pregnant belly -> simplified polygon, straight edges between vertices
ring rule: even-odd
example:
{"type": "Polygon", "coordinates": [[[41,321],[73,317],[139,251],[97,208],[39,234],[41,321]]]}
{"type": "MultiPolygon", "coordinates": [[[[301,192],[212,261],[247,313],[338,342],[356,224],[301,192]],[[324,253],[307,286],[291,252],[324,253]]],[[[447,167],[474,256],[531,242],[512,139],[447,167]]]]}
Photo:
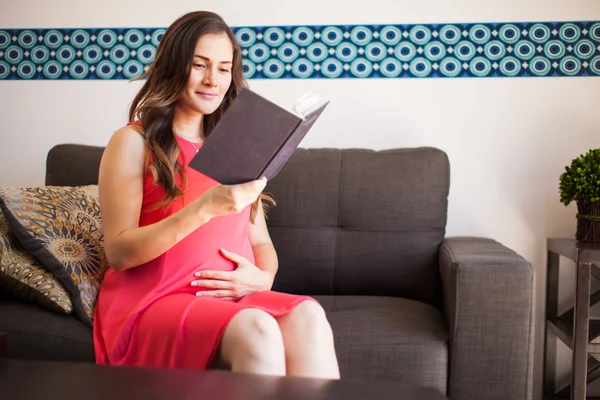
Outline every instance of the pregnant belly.
{"type": "MultiPolygon", "coordinates": [[[[195,277],[194,274],[201,271],[217,271],[226,273],[223,277],[226,283],[232,274],[238,267],[237,263],[225,257],[222,253],[219,248],[212,248],[209,252],[205,253],[207,257],[199,257],[190,265],[185,278],[186,282],[186,292],[196,294],[196,292],[200,292],[208,290],[215,290],[215,287],[201,285],[199,286],[192,286],[191,281],[195,280],[218,281],[224,281],[218,277],[214,278],[206,277],[195,277]]],[[[244,258],[254,265],[255,263],[254,256],[250,245],[238,249],[234,247],[228,250],[233,252],[244,258]]],[[[216,285],[222,282],[215,282],[216,285]]]]}

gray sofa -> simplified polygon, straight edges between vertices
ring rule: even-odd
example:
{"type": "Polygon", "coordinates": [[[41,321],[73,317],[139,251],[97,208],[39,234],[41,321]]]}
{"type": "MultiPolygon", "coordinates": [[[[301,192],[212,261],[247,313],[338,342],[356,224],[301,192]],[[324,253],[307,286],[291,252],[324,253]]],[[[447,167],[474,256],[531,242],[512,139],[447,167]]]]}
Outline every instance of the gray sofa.
{"type": "MultiPolygon", "coordinates": [[[[342,377],[405,381],[437,388],[454,400],[530,399],[532,390],[534,279],[533,267],[519,255],[495,241],[483,238],[445,238],[450,175],[449,161],[445,153],[433,147],[379,151],[359,149],[299,149],[267,188],[279,204],[268,213],[268,225],[279,256],[280,266],[274,290],[312,295],[324,306],[333,328],[342,377]]],[[[37,306],[4,297],[0,302],[0,331],[8,332],[8,357],[94,362],[91,330],[77,319],[56,314],[37,306]]],[[[80,185],[97,183],[98,168],[103,148],[70,144],[55,146],[48,154],[46,185],[80,185]]]]}

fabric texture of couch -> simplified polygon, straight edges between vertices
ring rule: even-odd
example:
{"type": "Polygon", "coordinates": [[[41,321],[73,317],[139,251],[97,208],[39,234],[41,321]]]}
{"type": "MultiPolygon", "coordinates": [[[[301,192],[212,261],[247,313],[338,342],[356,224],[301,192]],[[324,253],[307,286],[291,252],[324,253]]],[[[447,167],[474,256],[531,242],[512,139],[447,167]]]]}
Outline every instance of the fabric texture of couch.
{"type": "MultiPolygon", "coordinates": [[[[298,149],[277,176],[269,182],[266,191],[273,195],[278,204],[269,211],[267,223],[279,257],[280,266],[273,290],[314,296],[325,309],[333,329],[342,378],[361,378],[402,381],[437,388],[454,400],[530,399],[532,394],[534,283],[534,272],[530,263],[510,249],[489,238],[445,237],[450,179],[449,159],[443,151],[432,147],[376,151],[361,149],[298,149]]],[[[93,362],[94,356],[91,329],[74,315],[62,315],[37,305],[20,301],[0,292],[0,331],[8,332],[8,357],[93,362]]],[[[95,185],[103,148],[73,144],[62,144],[51,149],[47,157],[46,185],[67,186],[95,185]]]]}

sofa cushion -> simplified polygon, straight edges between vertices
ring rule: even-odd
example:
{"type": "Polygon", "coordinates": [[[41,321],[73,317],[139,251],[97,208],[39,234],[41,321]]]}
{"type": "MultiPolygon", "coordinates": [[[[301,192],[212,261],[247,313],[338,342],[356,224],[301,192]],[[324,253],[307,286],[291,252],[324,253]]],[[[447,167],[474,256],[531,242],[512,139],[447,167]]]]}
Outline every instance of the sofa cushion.
{"type": "Polygon", "coordinates": [[[104,151],[104,147],[78,144],[59,144],[50,149],[47,156],[46,163],[46,168],[45,185],[52,186],[74,186],[97,185],[99,168],[102,156],[104,151]]]}
{"type": "Polygon", "coordinates": [[[437,256],[445,233],[447,202],[449,190],[449,163],[447,155],[442,150],[431,148],[395,149],[377,151],[362,149],[305,149],[299,148],[278,175],[269,182],[266,189],[277,202],[277,206],[269,210],[267,223],[281,264],[274,286],[275,290],[291,293],[321,295],[371,295],[409,298],[442,307],[441,284],[437,256]],[[318,239],[307,241],[312,235],[318,239]]]}
{"type": "Polygon", "coordinates": [[[71,314],[73,307],[69,294],[64,287],[52,274],[47,271],[32,257],[26,251],[16,239],[2,213],[0,211],[0,291],[14,298],[29,302],[37,303],[53,311],[65,314],[71,314]]]}
{"type": "Polygon", "coordinates": [[[95,304],[100,285],[108,266],[104,252],[102,222],[98,199],[97,185],[77,187],[65,187],[49,186],[22,188],[0,187],[0,206],[13,232],[23,247],[63,284],[70,293],[75,312],[82,321],[91,326],[95,304]]]}
{"type": "Polygon", "coordinates": [[[0,331],[8,334],[8,358],[15,358],[78,362],[94,362],[94,352],[92,330],[73,315],[63,315],[49,311],[35,304],[31,304],[15,301],[1,301],[0,306],[0,331]]]}
{"type": "MultiPolygon", "coordinates": [[[[442,316],[436,309],[426,304],[406,299],[384,297],[354,296],[313,296],[325,309],[334,333],[336,349],[343,378],[361,378],[391,380],[398,380],[436,388],[446,393],[448,362],[448,333],[442,316]]],[[[91,329],[75,317],[50,312],[38,306],[20,302],[2,301],[0,305],[0,331],[9,333],[8,357],[83,362],[94,362],[94,349],[91,329]]]]}
{"type": "Polygon", "coordinates": [[[396,380],[434,388],[446,393],[448,374],[448,331],[442,315],[436,308],[424,303],[407,299],[371,296],[313,296],[325,309],[334,334],[336,350],[343,378],[358,378],[396,380]]]}

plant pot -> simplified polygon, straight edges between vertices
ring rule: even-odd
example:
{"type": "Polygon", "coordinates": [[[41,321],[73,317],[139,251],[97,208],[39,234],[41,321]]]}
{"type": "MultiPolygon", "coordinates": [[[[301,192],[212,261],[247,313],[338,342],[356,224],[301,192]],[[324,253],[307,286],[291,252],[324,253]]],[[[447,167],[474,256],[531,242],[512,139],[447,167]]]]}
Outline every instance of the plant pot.
{"type": "Polygon", "coordinates": [[[578,211],[577,216],[577,224],[576,241],[584,243],[600,243],[600,201],[594,202],[589,202],[577,201],[577,205],[578,211]]]}

